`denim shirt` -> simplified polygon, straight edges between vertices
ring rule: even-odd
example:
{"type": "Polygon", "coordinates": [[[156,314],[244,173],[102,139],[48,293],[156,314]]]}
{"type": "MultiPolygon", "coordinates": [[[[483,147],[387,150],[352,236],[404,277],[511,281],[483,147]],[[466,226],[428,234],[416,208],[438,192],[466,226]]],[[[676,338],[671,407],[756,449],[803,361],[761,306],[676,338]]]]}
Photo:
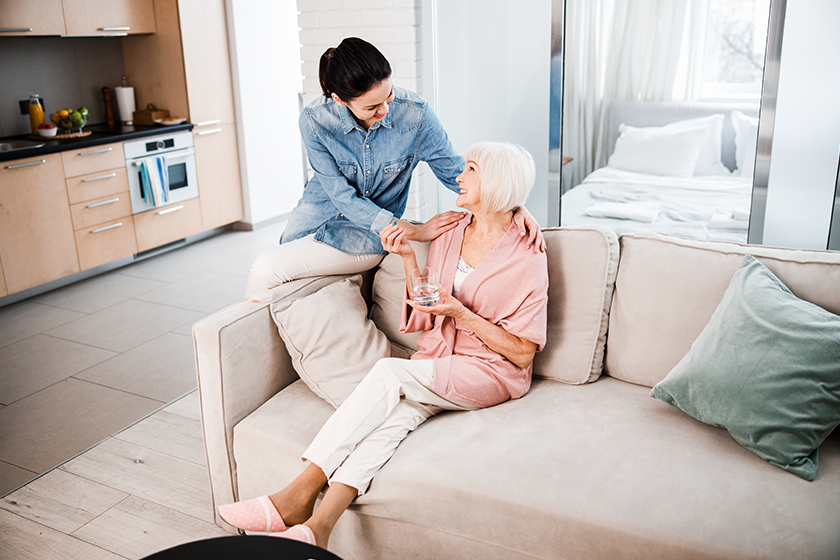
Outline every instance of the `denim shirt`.
{"type": "Polygon", "coordinates": [[[412,172],[420,161],[426,161],[438,179],[449,189],[458,192],[456,178],[464,169],[464,159],[456,153],[438,118],[421,97],[402,88],[394,87],[394,99],[385,118],[366,131],[356,121],[347,107],[337,104],[333,99],[321,96],[306,107],[300,116],[299,127],[314,174],[292,214],[280,241],[284,243],[315,233],[316,240],[351,255],[384,254],[378,232],[395,217],[401,217],[406,205],[412,172]]]}

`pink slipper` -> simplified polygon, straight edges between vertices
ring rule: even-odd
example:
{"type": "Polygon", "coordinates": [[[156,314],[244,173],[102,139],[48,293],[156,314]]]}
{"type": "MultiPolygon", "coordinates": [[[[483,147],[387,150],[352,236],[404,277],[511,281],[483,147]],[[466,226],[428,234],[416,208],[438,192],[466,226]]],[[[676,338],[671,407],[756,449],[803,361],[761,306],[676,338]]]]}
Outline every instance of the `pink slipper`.
{"type": "Polygon", "coordinates": [[[248,531],[259,532],[282,532],[288,529],[279,513],[267,495],[253,499],[219,506],[219,513],[224,520],[235,527],[248,531]]]}
{"type": "Polygon", "coordinates": [[[308,526],[301,524],[287,529],[286,531],[279,533],[271,533],[271,536],[276,536],[281,538],[285,538],[302,542],[315,546],[317,546],[314,534],[308,526]]]}

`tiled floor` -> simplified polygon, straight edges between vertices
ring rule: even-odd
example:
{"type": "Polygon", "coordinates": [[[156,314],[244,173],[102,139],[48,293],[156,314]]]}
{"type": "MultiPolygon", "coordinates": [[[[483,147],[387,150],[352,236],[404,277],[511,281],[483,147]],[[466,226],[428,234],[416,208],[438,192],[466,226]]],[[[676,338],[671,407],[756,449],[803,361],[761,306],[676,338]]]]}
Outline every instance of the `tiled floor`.
{"type": "MultiPolygon", "coordinates": [[[[231,231],[150,259],[0,309],[0,496],[84,451],[196,388],[191,326],[195,321],[244,297],[249,264],[263,250],[276,244],[285,224],[281,223],[252,232],[231,231]]],[[[111,439],[99,446],[114,446],[111,439]]],[[[50,474],[40,480],[64,475],[50,474]]]]}
{"type": "Polygon", "coordinates": [[[213,524],[209,485],[201,433],[198,394],[193,392],[99,444],[0,500],[0,559],[31,560],[54,558],[86,560],[118,560],[143,558],[152,553],[184,543],[228,534],[213,524]]]}

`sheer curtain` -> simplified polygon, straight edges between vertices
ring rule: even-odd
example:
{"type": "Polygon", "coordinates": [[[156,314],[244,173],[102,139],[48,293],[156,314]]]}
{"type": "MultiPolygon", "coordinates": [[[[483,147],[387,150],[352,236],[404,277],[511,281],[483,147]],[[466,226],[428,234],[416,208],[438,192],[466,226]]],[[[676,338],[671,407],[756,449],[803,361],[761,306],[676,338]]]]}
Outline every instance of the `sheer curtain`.
{"type": "Polygon", "coordinates": [[[577,185],[587,174],[606,164],[608,157],[606,141],[610,102],[614,100],[659,101],[672,101],[678,67],[685,69],[686,57],[680,58],[681,50],[689,49],[688,59],[692,59],[703,34],[688,24],[699,2],[690,0],[566,0],[566,30],[563,155],[574,159],[562,169],[564,174],[571,174],[570,186],[577,185]]]}

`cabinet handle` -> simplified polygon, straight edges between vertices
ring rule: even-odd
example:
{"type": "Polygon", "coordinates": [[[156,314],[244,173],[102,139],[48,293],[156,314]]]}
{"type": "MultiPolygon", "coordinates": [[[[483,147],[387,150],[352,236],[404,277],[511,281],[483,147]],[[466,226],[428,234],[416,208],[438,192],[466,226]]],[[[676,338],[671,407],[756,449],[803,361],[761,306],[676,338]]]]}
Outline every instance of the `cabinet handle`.
{"type": "Polygon", "coordinates": [[[32,32],[34,28],[2,28],[4,29],[0,29],[0,32],[32,32]]]}
{"type": "Polygon", "coordinates": [[[14,169],[19,168],[36,165],[42,164],[46,163],[46,160],[41,160],[39,161],[26,163],[8,166],[5,166],[6,169],[14,169]]]}
{"type": "Polygon", "coordinates": [[[217,133],[221,132],[222,130],[221,128],[217,128],[215,129],[211,129],[206,131],[198,132],[197,135],[199,136],[217,133]]]}
{"type": "Polygon", "coordinates": [[[89,233],[94,234],[106,231],[112,229],[117,228],[122,226],[123,225],[122,221],[117,223],[113,224],[96,229],[91,231],[92,232],[89,233]]]}
{"type": "Polygon", "coordinates": [[[77,155],[82,156],[86,156],[91,155],[108,152],[112,151],[113,150],[112,146],[104,149],[87,152],[80,153],[77,155]]]}
{"type": "Polygon", "coordinates": [[[222,121],[220,119],[216,119],[214,120],[205,121],[198,123],[197,123],[193,126],[198,127],[208,126],[211,125],[218,124],[222,121]]]}
{"type": "Polygon", "coordinates": [[[111,31],[128,31],[132,28],[129,26],[125,26],[123,27],[101,27],[97,29],[100,31],[108,32],[111,31]]]}
{"type": "Polygon", "coordinates": [[[87,183],[100,180],[116,177],[117,173],[112,173],[107,175],[88,179],[86,179],[82,181],[83,183],[87,183]]]}
{"type": "Polygon", "coordinates": [[[157,212],[158,215],[162,215],[180,210],[184,208],[183,204],[178,206],[169,208],[157,212]]]}
{"type": "Polygon", "coordinates": [[[86,206],[86,208],[91,209],[106,205],[112,204],[120,201],[118,200],[121,200],[117,197],[113,198],[113,199],[94,204],[86,206]]]}

